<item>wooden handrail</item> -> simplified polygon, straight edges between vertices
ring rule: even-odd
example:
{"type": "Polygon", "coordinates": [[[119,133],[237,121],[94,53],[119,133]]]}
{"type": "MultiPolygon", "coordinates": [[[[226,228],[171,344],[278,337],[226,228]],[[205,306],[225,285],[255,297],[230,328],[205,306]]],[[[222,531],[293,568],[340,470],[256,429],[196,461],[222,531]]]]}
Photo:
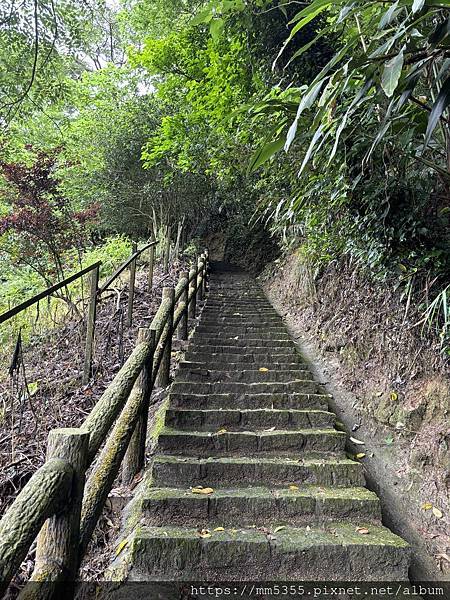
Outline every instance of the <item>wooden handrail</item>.
{"type": "Polygon", "coordinates": [[[124,270],[146,250],[151,247],[156,245],[159,241],[154,240],[135,252],[121,265],[118,268],[108,279],[102,286],[100,286],[97,293],[99,296],[108,289],[113,282],[121,275],[124,270]]]}
{"type": "Polygon", "coordinates": [[[15,316],[27,308],[37,303],[41,300],[51,295],[55,292],[64,287],[88,273],[97,268],[101,265],[101,260],[78,272],[58,283],[50,287],[29,299],[0,315],[0,324],[15,316]]]}
{"type": "Polygon", "coordinates": [[[122,465],[128,482],[143,467],[147,418],[150,396],[157,377],[160,385],[167,385],[170,367],[172,340],[175,331],[180,327],[182,340],[187,337],[188,311],[192,317],[192,305],[196,311],[197,300],[204,294],[208,267],[207,257],[203,255],[195,264],[192,277],[186,272],[182,273],[176,288],[163,288],[163,298],[149,328],[140,328],[137,346],[85,420],[80,429],[50,431],[47,461],[33,476],[13,503],[0,522],[0,587],[6,588],[39,531],[35,570],[32,581],[67,581],[76,579],[76,571],[83,557],[106,500],[122,465]],[[93,463],[93,469],[83,492],[85,469],[93,463]],[[63,532],[63,540],[58,542],[56,532],[63,532]],[[103,449],[97,457],[98,451],[104,443],[103,449]]]}

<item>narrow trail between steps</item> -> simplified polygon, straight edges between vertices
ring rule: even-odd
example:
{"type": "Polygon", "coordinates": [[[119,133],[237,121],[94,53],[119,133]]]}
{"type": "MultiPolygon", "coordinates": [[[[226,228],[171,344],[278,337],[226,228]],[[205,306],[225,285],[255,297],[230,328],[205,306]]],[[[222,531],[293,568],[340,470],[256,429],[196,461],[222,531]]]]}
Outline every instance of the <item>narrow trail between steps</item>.
{"type": "Polygon", "coordinates": [[[410,552],[407,543],[382,525],[378,497],[366,489],[362,464],[348,458],[345,451],[346,435],[335,428],[335,415],[328,410],[329,397],[313,378],[279,316],[254,281],[244,272],[220,269],[211,272],[208,297],[200,319],[170,391],[169,404],[153,464],[151,487],[146,490],[142,508],[142,518],[133,540],[130,581],[331,580],[407,580],[410,552]]]}

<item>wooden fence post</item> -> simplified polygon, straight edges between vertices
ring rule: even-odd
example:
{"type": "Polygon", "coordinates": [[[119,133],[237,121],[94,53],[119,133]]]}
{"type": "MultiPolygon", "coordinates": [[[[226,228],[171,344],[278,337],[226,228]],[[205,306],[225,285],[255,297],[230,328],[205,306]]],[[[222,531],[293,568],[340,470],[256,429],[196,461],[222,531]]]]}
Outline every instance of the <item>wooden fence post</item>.
{"type": "MultiPolygon", "coordinates": [[[[136,264],[137,260],[136,258],[131,262],[130,269],[130,273],[129,290],[127,311],[127,315],[126,326],[129,328],[132,324],[133,308],[135,288],[136,270],[136,264]]],[[[137,252],[137,244],[133,241],[132,252],[133,254],[137,252]]]]}
{"type": "Polygon", "coordinates": [[[208,278],[209,262],[209,254],[208,249],[205,249],[204,252],[205,261],[204,265],[204,269],[203,290],[203,294],[206,295],[207,289],[208,278]]]}
{"type": "Polygon", "coordinates": [[[203,280],[205,272],[205,260],[203,254],[202,254],[198,260],[198,266],[197,289],[197,301],[200,302],[203,300],[203,280]]]}
{"type": "Polygon", "coordinates": [[[170,236],[171,230],[169,226],[167,226],[164,252],[163,265],[164,273],[168,273],[169,269],[170,253],[171,243],[170,236]]]}
{"type": "Polygon", "coordinates": [[[172,303],[172,307],[169,313],[166,326],[168,330],[167,339],[160,366],[158,371],[157,384],[158,387],[165,387],[168,385],[170,378],[170,369],[172,345],[174,305],[174,299],[175,291],[173,287],[164,287],[162,293],[162,300],[169,298],[172,303]]]}
{"type": "Polygon", "coordinates": [[[134,391],[142,397],[142,409],[122,464],[122,481],[125,485],[131,483],[132,479],[143,469],[145,462],[145,453],[147,433],[148,413],[152,388],[152,373],[154,349],[155,337],[155,331],[145,328],[139,328],[137,344],[149,341],[152,345],[152,351],[134,385],[134,391]]]}
{"type": "Polygon", "coordinates": [[[48,435],[47,459],[56,458],[65,461],[71,465],[74,471],[70,501],[63,512],[47,520],[37,538],[35,569],[32,576],[32,581],[47,582],[68,582],[68,588],[64,594],[64,598],[70,598],[73,594],[73,587],[75,581],[79,564],[78,548],[79,544],[80,519],[85,480],[89,441],[89,433],[81,429],[54,429],[48,435]]]}
{"type": "Polygon", "coordinates": [[[99,275],[100,267],[98,266],[92,270],[90,277],[90,296],[87,321],[86,341],[85,350],[85,355],[83,375],[82,384],[87,385],[91,376],[92,368],[92,363],[94,343],[96,318],[97,309],[98,291],[99,275]]]}
{"type": "Polygon", "coordinates": [[[149,258],[148,279],[148,286],[150,294],[152,292],[153,284],[154,267],[155,257],[155,245],[152,245],[149,250],[149,258]]]}
{"type": "Polygon", "coordinates": [[[198,271],[198,266],[195,262],[192,271],[194,271],[194,275],[192,281],[190,285],[190,294],[192,290],[192,297],[189,306],[188,316],[195,319],[196,315],[196,301],[197,297],[196,290],[198,271]]]}
{"type": "Polygon", "coordinates": [[[183,340],[188,340],[188,307],[189,285],[189,271],[185,271],[181,273],[181,279],[186,279],[187,283],[185,288],[180,298],[180,302],[185,303],[185,309],[181,318],[178,329],[178,339],[183,340]]]}

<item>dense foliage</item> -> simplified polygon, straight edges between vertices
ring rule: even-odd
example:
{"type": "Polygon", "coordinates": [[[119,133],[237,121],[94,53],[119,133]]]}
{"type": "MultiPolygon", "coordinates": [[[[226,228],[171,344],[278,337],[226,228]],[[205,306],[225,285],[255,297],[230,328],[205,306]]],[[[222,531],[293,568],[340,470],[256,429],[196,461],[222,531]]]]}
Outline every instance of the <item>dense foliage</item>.
{"type": "MultiPolygon", "coordinates": [[[[223,236],[228,258],[259,267],[284,247],[296,246],[316,277],[330,262],[348,261],[370,278],[386,280],[403,290],[405,302],[419,305],[424,321],[436,329],[447,349],[450,319],[447,298],[450,270],[449,201],[450,153],[449,111],[450,97],[450,2],[425,0],[280,2],[272,0],[123,0],[119,3],[27,2],[2,8],[0,52],[8,69],[1,72],[3,162],[10,164],[33,164],[29,143],[37,151],[49,152],[60,147],[55,173],[59,198],[68,216],[99,206],[97,236],[118,232],[133,236],[170,235],[174,241],[184,227],[184,240],[197,236],[223,236]]],[[[12,221],[17,210],[6,178],[1,209],[5,223],[12,221]]],[[[22,240],[15,241],[20,256],[22,240]]]]}

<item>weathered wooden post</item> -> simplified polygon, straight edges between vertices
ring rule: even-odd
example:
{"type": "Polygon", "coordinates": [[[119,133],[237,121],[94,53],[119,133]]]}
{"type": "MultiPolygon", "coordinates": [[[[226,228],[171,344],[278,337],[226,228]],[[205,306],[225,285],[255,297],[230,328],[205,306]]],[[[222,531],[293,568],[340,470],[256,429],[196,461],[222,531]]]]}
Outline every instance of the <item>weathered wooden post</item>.
{"type": "MultiPolygon", "coordinates": [[[[132,324],[133,308],[135,288],[136,268],[137,258],[134,258],[130,265],[130,273],[129,290],[127,310],[127,315],[126,326],[129,328],[132,324]]],[[[137,251],[137,244],[133,241],[132,251],[133,256],[137,251]]]]}
{"type": "Polygon", "coordinates": [[[203,288],[203,294],[206,295],[207,289],[208,278],[209,268],[209,253],[208,249],[204,249],[205,265],[204,269],[203,288]]]}
{"type": "Polygon", "coordinates": [[[170,254],[171,242],[170,238],[171,230],[169,226],[167,226],[164,252],[163,265],[164,273],[168,273],[169,269],[170,254]]]}
{"type": "Polygon", "coordinates": [[[82,382],[84,386],[88,383],[91,376],[92,368],[92,363],[94,344],[97,307],[99,277],[100,267],[96,266],[91,272],[90,277],[90,294],[87,321],[86,341],[84,366],[82,382]]]}
{"type": "Polygon", "coordinates": [[[188,315],[191,319],[196,317],[196,301],[197,297],[196,290],[197,281],[198,269],[197,263],[195,263],[189,274],[189,278],[193,277],[192,278],[190,286],[189,295],[191,295],[191,300],[189,304],[189,308],[188,315]]]}
{"type": "Polygon", "coordinates": [[[205,261],[203,253],[198,260],[198,266],[197,289],[197,302],[201,302],[203,299],[203,283],[205,275],[205,261]]]}
{"type": "MultiPolygon", "coordinates": [[[[70,464],[73,470],[73,477],[70,501],[61,513],[47,520],[38,535],[37,542],[35,567],[32,577],[32,581],[47,582],[64,582],[73,583],[76,579],[79,562],[78,554],[81,510],[84,488],[87,463],[89,439],[89,433],[81,429],[56,429],[49,432],[47,450],[47,459],[57,458],[70,464]]],[[[70,585],[66,593],[70,593],[70,585]]],[[[69,598],[65,592],[64,597],[69,598]]]]}
{"type": "Polygon", "coordinates": [[[152,389],[152,373],[154,349],[155,337],[155,331],[145,328],[140,328],[138,334],[137,344],[149,341],[152,346],[152,351],[134,385],[133,392],[139,394],[142,399],[142,409],[122,464],[122,483],[129,484],[133,479],[142,469],[145,463],[145,454],[149,406],[152,389]]]}
{"type": "Polygon", "coordinates": [[[161,362],[158,373],[157,382],[157,387],[165,387],[168,385],[170,378],[170,369],[172,345],[174,305],[174,299],[175,291],[173,287],[163,287],[162,300],[169,298],[171,302],[171,309],[169,312],[165,329],[167,328],[167,337],[161,362]]]}
{"type": "Polygon", "coordinates": [[[149,258],[148,279],[148,286],[150,294],[152,292],[153,284],[154,267],[155,257],[155,244],[154,244],[150,247],[149,252],[149,258]]]}
{"type": "Polygon", "coordinates": [[[186,284],[182,294],[180,298],[180,301],[185,304],[185,309],[181,318],[178,329],[178,339],[183,340],[188,340],[188,307],[189,285],[189,271],[185,271],[181,273],[181,279],[186,279],[186,284]]]}

